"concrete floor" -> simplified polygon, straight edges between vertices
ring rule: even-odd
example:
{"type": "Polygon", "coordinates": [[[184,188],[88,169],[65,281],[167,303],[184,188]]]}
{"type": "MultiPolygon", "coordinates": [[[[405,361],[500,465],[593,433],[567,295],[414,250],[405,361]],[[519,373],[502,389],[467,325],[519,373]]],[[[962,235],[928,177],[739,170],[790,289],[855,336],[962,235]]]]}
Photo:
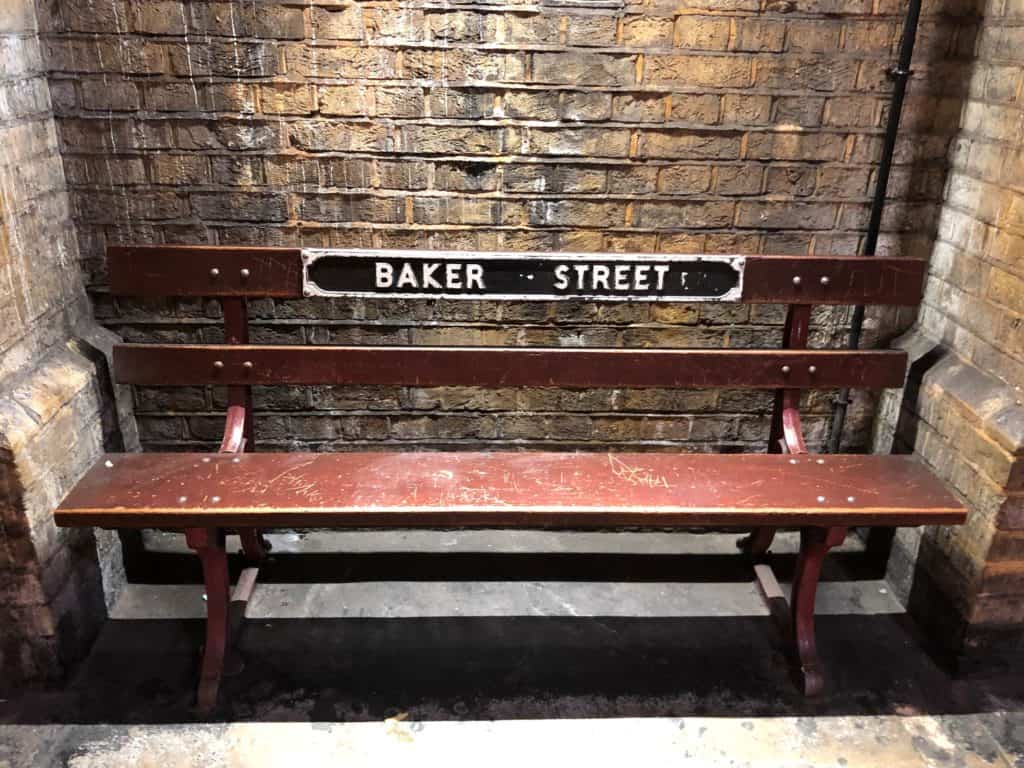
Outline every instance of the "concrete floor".
{"type": "MultiPolygon", "coordinates": [[[[262,570],[239,643],[246,668],[226,682],[220,710],[203,723],[190,710],[203,607],[201,588],[156,577],[188,575],[193,565],[176,537],[152,535],[147,547],[160,552],[153,577],[128,587],[87,661],[61,689],[21,692],[0,703],[0,766],[142,766],[387,765],[432,763],[508,765],[561,760],[608,765],[641,759],[649,764],[765,766],[1024,766],[1024,673],[994,662],[984,677],[955,678],[932,657],[891,593],[852,540],[831,558],[819,596],[819,647],[829,675],[829,691],[818,700],[805,700],[794,689],[778,621],[760,597],[731,535],[442,532],[277,535],[274,561],[262,570]],[[312,574],[319,583],[298,583],[312,574]]],[[[784,536],[773,564],[782,577],[791,569],[794,540],[784,536]]]]}

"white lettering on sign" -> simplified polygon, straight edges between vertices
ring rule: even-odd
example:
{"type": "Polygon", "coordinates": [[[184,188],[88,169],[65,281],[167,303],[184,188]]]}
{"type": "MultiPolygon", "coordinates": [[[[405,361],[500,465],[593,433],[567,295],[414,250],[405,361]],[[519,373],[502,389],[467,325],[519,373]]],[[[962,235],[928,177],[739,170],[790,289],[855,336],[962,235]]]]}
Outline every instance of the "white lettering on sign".
{"type": "Polygon", "coordinates": [[[374,270],[376,288],[381,289],[395,287],[400,288],[446,290],[486,290],[483,265],[468,263],[425,262],[421,263],[404,262],[398,270],[397,281],[395,277],[395,267],[386,262],[376,262],[374,270]]]}
{"type": "Polygon", "coordinates": [[[559,264],[554,269],[554,289],[562,291],[572,289],[578,291],[643,291],[651,289],[651,270],[655,273],[654,289],[660,291],[664,289],[665,279],[670,269],[670,264],[618,264],[613,267],[599,264],[559,264]]]}

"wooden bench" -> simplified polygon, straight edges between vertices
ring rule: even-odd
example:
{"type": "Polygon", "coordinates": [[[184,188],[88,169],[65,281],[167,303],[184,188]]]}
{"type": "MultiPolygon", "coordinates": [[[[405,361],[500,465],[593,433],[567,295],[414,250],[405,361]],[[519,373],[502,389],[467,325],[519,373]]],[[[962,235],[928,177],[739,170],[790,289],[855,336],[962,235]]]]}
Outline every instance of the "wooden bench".
{"type": "MultiPolygon", "coordinates": [[[[807,350],[811,304],[914,304],[920,299],[925,263],[891,258],[568,254],[503,254],[376,251],[309,251],[287,248],[153,246],[109,249],[112,292],[122,296],[218,296],[224,309],[224,345],[121,344],[114,351],[115,379],[135,385],[224,385],[229,401],[220,453],[111,454],[98,461],[55,512],[58,525],[181,529],[202,562],[207,594],[207,625],[198,696],[201,711],[214,707],[229,642],[229,584],[225,531],[239,531],[246,557],[258,562],[265,554],[261,530],[269,528],[517,527],[579,529],[719,527],[749,532],[742,545],[750,554],[764,554],[777,527],[799,527],[801,544],[790,603],[795,654],[805,694],[819,693],[824,680],[815,647],[813,608],[822,559],[853,527],[963,523],[966,509],[912,456],[808,455],[801,430],[800,391],[811,388],[903,386],[906,358],[902,351],[807,350]],[[727,387],[777,391],[766,454],[456,452],[253,453],[253,384],[529,387],[727,387]],[[637,349],[250,345],[245,297],[299,298],[305,295],[557,299],[579,297],[595,301],[714,300],[789,304],[781,349],[637,349]]],[[[764,564],[757,567],[762,587],[778,595],[778,586],[764,564]]]]}

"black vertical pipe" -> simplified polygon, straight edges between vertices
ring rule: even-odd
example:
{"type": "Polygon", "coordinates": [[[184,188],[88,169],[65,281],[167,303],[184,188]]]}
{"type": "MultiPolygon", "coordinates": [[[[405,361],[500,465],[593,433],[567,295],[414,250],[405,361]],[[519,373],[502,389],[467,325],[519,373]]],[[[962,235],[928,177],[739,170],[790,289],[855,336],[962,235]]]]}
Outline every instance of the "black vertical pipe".
{"type": "MultiPolygon", "coordinates": [[[[897,63],[888,73],[894,82],[882,150],[862,255],[875,256],[881,222],[906,88],[911,73],[910,66],[914,48],[922,0],[909,0],[899,46],[897,63]]],[[[839,452],[850,394],[850,389],[844,387],[834,405],[828,450],[831,454],[839,452]]],[[[858,349],[864,321],[865,306],[859,305],[854,308],[848,342],[848,349],[858,349]]]]}

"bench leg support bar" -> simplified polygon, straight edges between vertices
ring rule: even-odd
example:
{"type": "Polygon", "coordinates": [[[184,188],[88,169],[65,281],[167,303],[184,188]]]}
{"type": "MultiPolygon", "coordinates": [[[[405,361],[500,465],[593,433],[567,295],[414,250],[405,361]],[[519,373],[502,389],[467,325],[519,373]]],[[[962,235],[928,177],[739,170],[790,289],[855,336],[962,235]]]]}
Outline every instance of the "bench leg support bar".
{"type": "Polygon", "coordinates": [[[800,531],[801,545],[792,587],[791,610],[792,632],[800,669],[800,684],[805,695],[814,696],[820,693],[824,684],[824,678],[816,647],[814,610],[816,592],[823,560],[829,549],[842,543],[848,530],[844,527],[815,528],[807,527],[800,531]]]}
{"type": "Polygon", "coordinates": [[[229,642],[230,626],[230,582],[223,530],[214,528],[186,528],[186,539],[189,547],[195,550],[202,563],[207,600],[206,640],[203,651],[196,710],[202,715],[209,714],[215,706],[229,642]]]}

